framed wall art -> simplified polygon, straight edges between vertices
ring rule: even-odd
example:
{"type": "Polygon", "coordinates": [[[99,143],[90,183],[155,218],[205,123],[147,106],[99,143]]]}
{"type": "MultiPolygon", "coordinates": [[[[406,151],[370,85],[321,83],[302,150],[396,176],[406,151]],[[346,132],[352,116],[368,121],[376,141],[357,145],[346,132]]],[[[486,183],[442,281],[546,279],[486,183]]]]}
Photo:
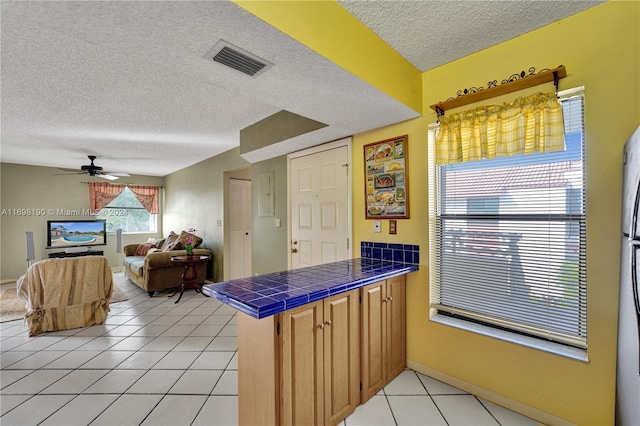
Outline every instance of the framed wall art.
{"type": "Polygon", "coordinates": [[[406,135],[369,144],[364,146],[365,172],[366,219],[409,219],[409,193],[408,186],[409,182],[408,165],[408,136],[406,135]]]}

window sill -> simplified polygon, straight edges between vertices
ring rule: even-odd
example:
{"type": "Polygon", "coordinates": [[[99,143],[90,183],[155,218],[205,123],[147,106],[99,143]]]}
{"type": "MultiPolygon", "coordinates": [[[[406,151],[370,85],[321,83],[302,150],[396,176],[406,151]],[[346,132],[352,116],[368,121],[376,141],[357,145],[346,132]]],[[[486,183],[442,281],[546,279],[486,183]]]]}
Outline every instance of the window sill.
{"type": "Polygon", "coordinates": [[[436,314],[431,316],[430,320],[437,323],[461,329],[479,334],[528,347],[583,362],[588,362],[587,351],[527,336],[525,336],[466,321],[441,315],[436,314]]]}
{"type": "MultiPolygon", "coordinates": [[[[129,232],[127,231],[123,231],[122,234],[125,235],[146,235],[157,234],[157,232],[153,231],[133,231],[129,232]]],[[[116,235],[117,233],[116,231],[110,232],[112,231],[107,231],[107,234],[112,235],[110,234],[116,235]]]]}

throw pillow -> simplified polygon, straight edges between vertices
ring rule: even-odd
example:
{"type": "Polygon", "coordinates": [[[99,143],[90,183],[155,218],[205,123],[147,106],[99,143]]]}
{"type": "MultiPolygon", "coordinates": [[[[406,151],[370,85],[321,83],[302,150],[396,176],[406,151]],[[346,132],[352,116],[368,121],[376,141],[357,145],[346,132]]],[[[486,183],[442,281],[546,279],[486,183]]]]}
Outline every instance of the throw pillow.
{"type": "Polygon", "coordinates": [[[152,245],[153,244],[147,243],[142,244],[138,245],[134,254],[136,256],[145,256],[149,251],[152,245]]]}
{"type": "Polygon", "coordinates": [[[166,240],[166,238],[162,238],[164,239],[157,240],[153,246],[154,247],[158,249],[161,249],[163,246],[166,240]]]}
{"type": "Polygon", "coordinates": [[[174,243],[178,237],[178,235],[174,233],[176,232],[171,231],[168,237],[165,238],[165,242],[161,248],[162,251],[169,251],[173,249],[173,247],[171,248],[167,248],[170,246],[176,246],[172,243],[174,243]]]}
{"type": "MultiPolygon", "coordinates": [[[[182,248],[186,247],[186,242],[187,236],[190,234],[186,231],[182,231],[179,237],[178,236],[178,241],[180,241],[180,248],[182,248]]],[[[192,244],[194,249],[198,247],[202,242],[202,238],[199,237],[193,234],[192,239],[192,244]]]]}
{"type": "Polygon", "coordinates": [[[176,239],[176,240],[172,242],[162,249],[163,252],[165,252],[177,250],[181,249],[181,245],[180,241],[176,239]]]}

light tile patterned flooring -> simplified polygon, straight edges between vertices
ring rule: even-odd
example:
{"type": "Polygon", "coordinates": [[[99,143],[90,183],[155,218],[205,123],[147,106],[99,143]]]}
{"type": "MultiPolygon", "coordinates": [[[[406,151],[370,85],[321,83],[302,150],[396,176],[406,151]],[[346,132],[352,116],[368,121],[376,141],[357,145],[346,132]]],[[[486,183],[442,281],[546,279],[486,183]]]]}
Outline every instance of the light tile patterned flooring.
{"type": "MultiPolygon", "coordinates": [[[[105,324],[86,328],[47,333],[29,339],[22,321],[14,321],[0,324],[0,422],[2,426],[31,425],[237,425],[237,367],[235,310],[189,290],[178,304],[164,294],[151,298],[143,291],[117,273],[113,276],[130,299],[112,305],[105,324]]],[[[405,371],[344,421],[345,425],[535,425],[535,421],[411,370],[405,371]]]]}

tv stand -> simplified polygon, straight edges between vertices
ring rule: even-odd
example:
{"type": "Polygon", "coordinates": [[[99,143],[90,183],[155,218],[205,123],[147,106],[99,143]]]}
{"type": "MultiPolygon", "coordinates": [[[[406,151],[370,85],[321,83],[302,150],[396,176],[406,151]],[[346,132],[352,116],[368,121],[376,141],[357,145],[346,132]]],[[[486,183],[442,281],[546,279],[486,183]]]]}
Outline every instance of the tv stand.
{"type": "Polygon", "coordinates": [[[71,257],[90,256],[103,256],[105,252],[96,250],[87,250],[89,251],[76,252],[72,252],[68,253],[63,251],[64,252],[54,252],[48,254],[48,258],[67,258],[71,257]]]}

